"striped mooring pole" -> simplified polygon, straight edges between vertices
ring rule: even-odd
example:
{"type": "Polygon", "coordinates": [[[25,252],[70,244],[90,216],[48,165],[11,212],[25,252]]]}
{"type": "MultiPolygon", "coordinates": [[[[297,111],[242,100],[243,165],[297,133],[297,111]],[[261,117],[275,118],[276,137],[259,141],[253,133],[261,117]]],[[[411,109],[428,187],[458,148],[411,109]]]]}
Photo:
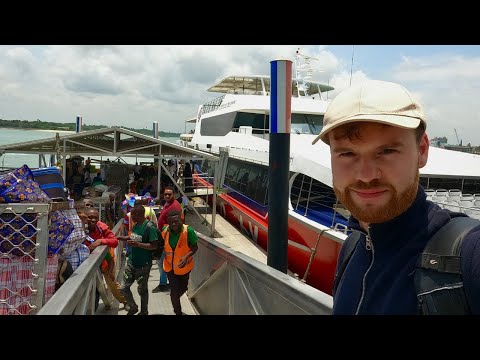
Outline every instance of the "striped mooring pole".
{"type": "Polygon", "coordinates": [[[287,274],[288,250],[288,223],[289,175],[290,143],[291,109],[292,85],[292,60],[273,60],[271,64],[270,113],[269,169],[268,198],[268,232],[267,255],[267,265],[287,274]]]}
{"type": "Polygon", "coordinates": [[[76,118],[76,133],[78,133],[82,131],[82,120],[83,122],[82,116],[78,115],[76,118]]]}

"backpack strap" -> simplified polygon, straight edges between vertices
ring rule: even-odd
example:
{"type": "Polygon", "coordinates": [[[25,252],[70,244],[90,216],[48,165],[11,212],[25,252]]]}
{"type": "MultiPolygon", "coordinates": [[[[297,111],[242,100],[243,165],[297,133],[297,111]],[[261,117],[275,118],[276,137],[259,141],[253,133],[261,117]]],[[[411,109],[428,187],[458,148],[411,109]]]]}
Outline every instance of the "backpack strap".
{"type": "Polygon", "coordinates": [[[351,235],[346,238],[342,247],[342,256],[338,258],[337,266],[337,270],[334,277],[333,287],[332,294],[334,296],[344,272],[353,254],[357,244],[359,242],[362,232],[354,230],[351,235]]]}
{"type": "Polygon", "coordinates": [[[145,226],[143,237],[142,241],[145,242],[148,238],[150,230],[150,228],[154,227],[157,231],[158,236],[158,240],[160,243],[159,247],[158,249],[163,251],[163,244],[162,239],[163,241],[162,233],[158,230],[157,226],[153,221],[149,220],[145,226]]]}
{"type": "Polygon", "coordinates": [[[464,216],[451,219],[429,240],[423,251],[419,256],[417,260],[414,281],[417,294],[419,314],[433,314],[450,315],[469,314],[470,310],[466,298],[463,286],[460,251],[463,240],[468,233],[475,227],[480,225],[480,221],[464,216]]]}
{"type": "Polygon", "coordinates": [[[142,242],[148,242],[145,240],[147,240],[149,235],[150,229],[153,225],[154,226],[153,222],[149,220],[145,226],[144,231],[142,238],[142,242]]]}

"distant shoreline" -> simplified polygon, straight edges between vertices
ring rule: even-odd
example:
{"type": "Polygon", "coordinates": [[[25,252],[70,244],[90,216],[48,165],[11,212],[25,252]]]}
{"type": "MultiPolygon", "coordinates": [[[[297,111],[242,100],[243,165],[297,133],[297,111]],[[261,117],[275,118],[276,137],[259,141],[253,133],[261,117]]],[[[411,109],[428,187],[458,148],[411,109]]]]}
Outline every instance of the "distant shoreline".
{"type": "MultiPolygon", "coordinates": [[[[38,119],[36,121],[20,120],[9,120],[0,118],[0,129],[9,129],[33,131],[56,132],[66,134],[75,134],[76,127],[74,123],[67,123],[45,122],[38,119]],[[55,130],[60,128],[63,130],[55,130]],[[33,128],[28,127],[33,125],[33,128]]],[[[110,127],[103,125],[84,125],[81,129],[84,131],[103,130],[110,127]]],[[[125,126],[120,126],[127,130],[134,131],[144,135],[152,136],[152,132],[145,128],[141,129],[130,128],[125,126]]],[[[179,137],[182,133],[159,131],[159,137],[179,137]]]]}
{"type": "MultiPolygon", "coordinates": [[[[25,130],[29,131],[46,132],[53,132],[51,133],[57,132],[61,134],[74,134],[77,132],[70,130],[66,130],[44,129],[33,128],[21,127],[4,127],[0,126],[0,130],[4,129],[5,130],[25,130]]],[[[159,137],[170,138],[178,138],[182,134],[173,133],[169,133],[161,132],[160,134],[159,132],[159,137]]],[[[146,134],[141,132],[138,132],[143,135],[147,135],[151,136],[150,134],[146,134]]],[[[87,131],[92,131],[90,130],[84,130],[87,131]]],[[[126,128],[128,129],[126,130],[132,130],[130,129],[126,128]]]]}
{"type": "Polygon", "coordinates": [[[30,131],[47,132],[69,133],[75,133],[75,131],[63,130],[54,130],[44,129],[28,128],[10,127],[0,127],[0,130],[26,130],[30,131]]]}
{"type": "Polygon", "coordinates": [[[40,129],[30,129],[28,130],[43,132],[50,132],[67,133],[75,133],[75,131],[65,130],[56,130],[40,129]]]}

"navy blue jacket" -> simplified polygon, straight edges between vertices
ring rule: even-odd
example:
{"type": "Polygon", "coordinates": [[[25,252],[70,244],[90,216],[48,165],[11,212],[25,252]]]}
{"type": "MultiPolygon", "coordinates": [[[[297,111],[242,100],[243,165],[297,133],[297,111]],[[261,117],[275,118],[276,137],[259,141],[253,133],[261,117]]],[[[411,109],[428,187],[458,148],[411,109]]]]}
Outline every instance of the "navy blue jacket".
{"type": "MultiPolygon", "coordinates": [[[[429,239],[451,218],[465,215],[442,209],[437,205],[426,200],[426,194],[420,185],[415,201],[407,211],[390,221],[379,224],[371,224],[369,230],[372,246],[370,250],[366,249],[366,232],[360,228],[359,221],[350,216],[349,226],[354,229],[360,230],[363,234],[338,285],[334,298],[333,314],[417,314],[417,299],[414,284],[414,273],[416,261],[429,239]]],[[[464,286],[468,303],[473,314],[480,314],[480,226],[476,226],[464,239],[461,249],[461,260],[464,286]]],[[[339,256],[343,258],[343,247],[339,256]]]]}

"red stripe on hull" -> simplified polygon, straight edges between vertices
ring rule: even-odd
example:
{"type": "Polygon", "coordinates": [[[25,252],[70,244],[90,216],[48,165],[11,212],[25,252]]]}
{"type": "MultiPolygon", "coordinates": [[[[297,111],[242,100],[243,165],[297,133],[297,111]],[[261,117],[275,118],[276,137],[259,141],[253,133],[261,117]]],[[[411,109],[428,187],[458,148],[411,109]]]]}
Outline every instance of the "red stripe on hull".
{"type": "MultiPolygon", "coordinates": [[[[265,218],[226,194],[217,196],[217,211],[233,225],[256,242],[267,252],[268,226],[268,216],[265,218]]],[[[325,236],[321,236],[317,248],[315,256],[310,267],[308,276],[306,278],[306,283],[328,294],[332,295],[333,280],[341,244],[325,236]]],[[[306,226],[293,217],[289,215],[289,232],[288,236],[289,240],[314,250],[320,232],[312,229],[306,226]]],[[[303,279],[310,260],[311,252],[306,249],[302,249],[290,244],[288,246],[288,269],[294,273],[298,274],[299,278],[303,279]]],[[[197,179],[204,187],[207,183],[202,179],[197,179]]],[[[208,201],[211,205],[211,196],[209,196],[208,201]]]]}
{"type": "MultiPolygon", "coordinates": [[[[267,250],[267,242],[268,236],[267,223],[268,219],[264,219],[260,217],[254,212],[243,206],[227,195],[220,195],[217,199],[217,209],[220,214],[245,234],[258,243],[263,249],[267,250]]],[[[326,237],[322,236],[319,241],[316,253],[306,278],[306,283],[326,293],[331,295],[332,290],[334,273],[341,244],[338,243],[326,237]]],[[[295,218],[289,217],[289,240],[314,250],[319,233],[298,222],[295,218]]],[[[311,252],[305,249],[301,249],[290,244],[288,246],[288,269],[303,279],[307,267],[310,260],[311,252]]]]}

